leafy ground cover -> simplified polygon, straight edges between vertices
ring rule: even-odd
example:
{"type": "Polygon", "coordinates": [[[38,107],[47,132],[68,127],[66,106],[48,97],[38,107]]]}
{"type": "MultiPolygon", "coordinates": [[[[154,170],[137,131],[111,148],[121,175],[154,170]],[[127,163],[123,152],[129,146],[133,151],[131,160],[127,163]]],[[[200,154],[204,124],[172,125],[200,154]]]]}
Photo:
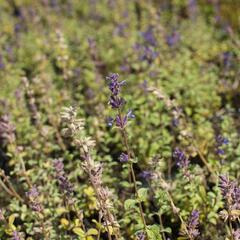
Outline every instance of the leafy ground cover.
{"type": "Polygon", "coordinates": [[[239,141],[240,87],[239,61],[240,55],[239,22],[240,10],[239,1],[190,1],[100,0],[67,0],[10,0],[0,2],[0,167],[0,239],[45,239],[120,240],[124,239],[147,240],[196,240],[240,240],[240,234],[240,145],[239,141]]]}

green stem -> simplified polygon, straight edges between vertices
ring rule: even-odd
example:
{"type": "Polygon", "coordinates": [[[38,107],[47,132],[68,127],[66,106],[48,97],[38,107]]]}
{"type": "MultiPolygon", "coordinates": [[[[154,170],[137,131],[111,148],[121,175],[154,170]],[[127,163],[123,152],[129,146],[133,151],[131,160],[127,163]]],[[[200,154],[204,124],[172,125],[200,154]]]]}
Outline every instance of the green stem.
{"type": "Polygon", "coordinates": [[[193,142],[193,146],[194,146],[201,160],[207,168],[208,170],[214,177],[215,178],[217,177],[215,171],[211,168],[206,159],[195,143],[196,142],[193,142]]]}
{"type": "MultiPolygon", "coordinates": [[[[147,240],[149,239],[148,236],[147,232],[147,228],[146,221],[144,215],[142,204],[139,199],[138,190],[137,186],[135,173],[134,171],[132,162],[130,162],[130,170],[134,186],[135,194],[138,201],[138,204],[141,217],[143,225],[144,225],[144,232],[145,230],[147,240]]],[[[125,129],[121,129],[121,133],[125,147],[126,147],[128,158],[130,159],[132,155],[134,156],[131,152],[131,151],[129,147],[127,136],[125,129]]],[[[118,111],[120,119],[122,119],[120,110],[118,111]]]]}
{"type": "Polygon", "coordinates": [[[166,240],[166,237],[164,232],[164,228],[162,218],[162,216],[160,212],[158,215],[161,228],[163,240],[166,240]]]}
{"type": "Polygon", "coordinates": [[[180,220],[183,227],[186,233],[190,240],[194,240],[191,236],[188,231],[187,226],[185,222],[182,217],[178,211],[176,206],[175,205],[171,195],[168,190],[165,190],[166,192],[171,205],[174,213],[177,215],[180,220]]]}

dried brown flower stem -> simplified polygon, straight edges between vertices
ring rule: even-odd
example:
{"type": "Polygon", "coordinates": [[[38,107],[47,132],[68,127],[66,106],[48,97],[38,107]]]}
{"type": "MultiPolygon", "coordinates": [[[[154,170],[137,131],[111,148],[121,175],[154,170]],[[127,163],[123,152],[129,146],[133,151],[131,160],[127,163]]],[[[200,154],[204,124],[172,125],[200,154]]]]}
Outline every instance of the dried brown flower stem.
{"type": "Polygon", "coordinates": [[[91,172],[92,168],[92,166],[90,162],[90,156],[88,152],[84,151],[84,160],[86,161],[87,167],[86,165],[86,170],[89,176],[90,180],[91,183],[94,189],[94,191],[97,197],[99,204],[99,205],[101,209],[103,214],[106,212],[107,214],[104,216],[107,230],[108,238],[110,240],[112,240],[111,234],[108,223],[109,221],[110,223],[109,219],[109,215],[107,207],[106,209],[105,209],[99,193],[99,189],[96,185],[91,172]]]}
{"type": "Polygon", "coordinates": [[[16,191],[13,186],[9,179],[8,178],[5,174],[3,170],[1,170],[0,175],[0,177],[4,177],[3,178],[3,180],[0,178],[0,184],[5,191],[10,195],[16,197],[20,202],[24,202],[24,201],[16,191]],[[6,182],[7,184],[7,185],[5,184],[6,182]]]}
{"type": "Polygon", "coordinates": [[[174,214],[176,214],[180,220],[183,227],[185,231],[185,232],[189,238],[190,240],[194,240],[191,235],[190,235],[186,226],[187,226],[186,222],[183,219],[179,212],[179,210],[174,203],[173,199],[169,191],[166,186],[167,186],[167,184],[161,177],[161,181],[163,185],[164,190],[166,193],[172,209],[174,214]]]}

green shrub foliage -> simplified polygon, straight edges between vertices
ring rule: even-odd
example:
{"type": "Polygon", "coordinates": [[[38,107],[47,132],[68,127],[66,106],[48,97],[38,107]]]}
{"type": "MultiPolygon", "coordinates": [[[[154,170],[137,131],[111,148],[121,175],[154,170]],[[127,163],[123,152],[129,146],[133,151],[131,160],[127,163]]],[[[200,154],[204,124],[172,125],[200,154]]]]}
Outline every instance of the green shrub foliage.
{"type": "Polygon", "coordinates": [[[170,1],[136,0],[10,0],[0,2],[0,202],[0,239],[27,240],[41,239],[120,240],[128,239],[137,240],[240,240],[240,213],[240,145],[239,141],[240,99],[240,53],[239,22],[240,8],[238,0],[221,1],[174,0],[170,1]]]}

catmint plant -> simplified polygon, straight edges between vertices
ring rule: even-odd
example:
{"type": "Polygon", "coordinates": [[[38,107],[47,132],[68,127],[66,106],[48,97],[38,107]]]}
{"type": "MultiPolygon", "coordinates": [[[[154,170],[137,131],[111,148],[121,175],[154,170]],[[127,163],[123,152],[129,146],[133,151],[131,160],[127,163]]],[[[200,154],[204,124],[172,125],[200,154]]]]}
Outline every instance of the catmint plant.
{"type": "Polygon", "coordinates": [[[191,238],[189,239],[194,239],[200,234],[198,229],[199,221],[199,211],[195,210],[193,210],[190,215],[187,222],[187,229],[188,233],[186,234],[191,238]]]}
{"type": "Polygon", "coordinates": [[[122,110],[123,110],[123,105],[125,104],[125,100],[122,98],[120,94],[122,86],[127,82],[125,81],[119,81],[119,75],[115,73],[112,73],[106,78],[108,82],[108,86],[111,93],[109,103],[114,110],[116,110],[115,125],[119,130],[120,131],[123,143],[126,150],[127,154],[122,153],[119,158],[120,158],[120,162],[121,161],[127,162],[129,165],[129,169],[134,186],[134,190],[138,201],[139,209],[146,237],[147,240],[148,238],[147,227],[145,218],[141,201],[139,201],[138,190],[135,173],[134,171],[133,164],[134,155],[132,151],[128,142],[128,136],[126,131],[126,127],[129,119],[135,118],[131,110],[128,111],[125,115],[122,110]],[[117,104],[113,103],[113,98],[117,103],[117,104]]]}
{"type": "Polygon", "coordinates": [[[240,203],[240,188],[236,182],[230,180],[228,176],[224,175],[220,175],[219,178],[219,187],[221,191],[225,204],[225,209],[220,212],[220,216],[225,220],[223,221],[228,221],[230,231],[230,235],[231,239],[234,239],[234,230],[232,226],[232,222],[236,221],[239,217],[240,203]]]}
{"type": "Polygon", "coordinates": [[[23,77],[22,80],[23,83],[25,88],[26,102],[28,108],[30,113],[32,123],[38,128],[40,128],[40,115],[37,108],[36,103],[35,97],[34,97],[32,89],[30,87],[29,81],[27,77],[23,77]]]}
{"type": "Polygon", "coordinates": [[[0,144],[3,146],[14,141],[15,141],[15,126],[11,123],[8,115],[2,115],[0,119],[0,144]]]}
{"type": "Polygon", "coordinates": [[[54,169],[56,172],[56,178],[58,182],[60,191],[61,191],[68,204],[72,204],[73,202],[72,196],[73,194],[73,187],[71,183],[70,183],[66,174],[64,170],[64,165],[62,159],[55,159],[53,163],[54,167],[54,169]]]}
{"type": "Polygon", "coordinates": [[[45,220],[44,211],[42,204],[40,202],[40,194],[36,186],[32,186],[29,190],[29,191],[26,192],[26,196],[28,200],[28,204],[31,209],[35,212],[41,224],[42,234],[43,238],[47,240],[49,239],[49,234],[47,231],[44,220],[45,220]]]}
{"type": "Polygon", "coordinates": [[[83,161],[82,163],[82,167],[89,177],[89,179],[93,187],[98,201],[98,205],[100,217],[101,220],[102,216],[104,221],[104,226],[106,227],[108,235],[108,239],[111,240],[112,238],[112,234],[110,230],[110,226],[113,230],[114,234],[117,239],[120,239],[120,234],[119,225],[112,212],[113,207],[111,199],[112,195],[109,189],[103,186],[102,178],[102,174],[103,170],[102,164],[96,162],[92,159],[91,152],[96,142],[90,138],[85,136],[84,127],[85,121],[77,118],[77,114],[74,108],[70,107],[69,108],[65,108],[61,114],[61,121],[67,126],[63,130],[63,134],[67,137],[72,137],[74,143],[80,150],[80,154],[83,161]]]}
{"type": "Polygon", "coordinates": [[[178,148],[176,148],[173,153],[173,157],[175,158],[177,162],[177,166],[183,171],[184,176],[190,180],[191,174],[190,176],[189,168],[189,164],[190,162],[188,158],[183,151],[182,151],[178,148]]]}

